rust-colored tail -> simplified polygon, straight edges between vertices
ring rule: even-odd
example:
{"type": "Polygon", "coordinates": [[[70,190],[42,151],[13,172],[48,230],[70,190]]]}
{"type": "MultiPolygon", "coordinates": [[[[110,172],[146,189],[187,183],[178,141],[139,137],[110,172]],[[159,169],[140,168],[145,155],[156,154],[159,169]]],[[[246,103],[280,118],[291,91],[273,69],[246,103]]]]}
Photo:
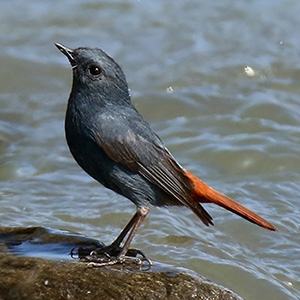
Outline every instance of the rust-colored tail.
{"type": "Polygon", "coordinates": [[[197,202],[204,203],[213,203],[218,205],[242,217],[247,220],[256,224],[269,230],[275,231],[277,229],[273,225],[261,217],[237,202],[211,188],[191,173],[185,170],[186,175],[192,182],[194,189],[193,199],[197,202]]]}

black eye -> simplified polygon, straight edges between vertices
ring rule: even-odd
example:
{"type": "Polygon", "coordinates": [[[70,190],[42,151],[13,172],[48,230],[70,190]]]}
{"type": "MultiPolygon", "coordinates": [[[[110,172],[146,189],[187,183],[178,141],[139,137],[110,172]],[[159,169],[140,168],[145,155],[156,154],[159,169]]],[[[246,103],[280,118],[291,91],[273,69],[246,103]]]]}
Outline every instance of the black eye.
{"type": "Polygon", "coordinates": [[[101,74],[102,70],[100,66],[96,65],[90,65],[88,69],[91,75],[96,76],[100,74],[101,74]]]}

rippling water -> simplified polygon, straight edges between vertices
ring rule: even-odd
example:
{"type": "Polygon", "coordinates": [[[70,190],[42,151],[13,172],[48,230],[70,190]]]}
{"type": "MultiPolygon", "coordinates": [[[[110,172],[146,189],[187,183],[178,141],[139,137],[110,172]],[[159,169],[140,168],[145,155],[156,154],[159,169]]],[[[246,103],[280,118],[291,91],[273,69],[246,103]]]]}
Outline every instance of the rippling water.
{"type": "Polygon", "coordinates": [[[180,163],[215,188],[238,200],[270,221],[280,230],[275,233],[266,231],[214,206],[206,205],[216,224],[214,228],[205,228],[191,212],[179,208],[153,210],[134,241],[134,246],[143,249],[152,259],[189,268],[210,279],[228,287],[247,299],[300,299],[299,207],[300,155],[300,37],[300,1],[212,1],[91,1],[15,1],[1,2],[0,103],[0,213],[2,226],[21,226],[38,225],[79,232],[107,243],[113,240],[134,212],[134,206],[128,201],[103,188],[81,171],[69,154],[64,138],[63,119],[71,83],[71,71],[67,61],[52,44],[56,41],[71,47],[82,46],[99,46],[110,54],[122,65],[127,77],[135,105],[159,134],[180,163]],[[243,72],[246,65],[255,70],[252,77],[243,72]]]}

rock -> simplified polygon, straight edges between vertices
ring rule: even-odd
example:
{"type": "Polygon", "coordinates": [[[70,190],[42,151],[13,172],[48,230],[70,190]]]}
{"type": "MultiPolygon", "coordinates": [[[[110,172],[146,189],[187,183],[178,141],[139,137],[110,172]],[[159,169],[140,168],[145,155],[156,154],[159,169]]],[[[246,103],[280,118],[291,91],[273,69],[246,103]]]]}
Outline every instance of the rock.
{"type": "MultiPolygon", "coordinates": [[[[27,243],[32,245],[32,241],[37,244],[42,243],[44,248],[48,246],[54,251],[53,243],[57,243],[59,249],[59,243],[69,243],[71,249],[74,245],[72,237],[77,244],[97,243],[97,241],[88,239],[73,235],[67,235],[60,233],[54,233],[41,227],[35,228],[0,228],[0,276],[0,300],[38,300],[42,299],[53,300],[67,299],[82,300],[108,300],[169,299],[175,300],[196,299],[220,299],[242,300],[232,292],[199,277],[185,273],[180,269],[167,267],[155,262],[154,267],[147,271],[120,266],[116,266],[97,268],[89,268],[85,263],[80,263],[75,260],[53,260],[34,257],[16,256],[16,249],[27,243]],[[50,239],[51,243],[47,244],[50,239]]],[[[56,255],[49,255],[50,258],[56,255]]]]}

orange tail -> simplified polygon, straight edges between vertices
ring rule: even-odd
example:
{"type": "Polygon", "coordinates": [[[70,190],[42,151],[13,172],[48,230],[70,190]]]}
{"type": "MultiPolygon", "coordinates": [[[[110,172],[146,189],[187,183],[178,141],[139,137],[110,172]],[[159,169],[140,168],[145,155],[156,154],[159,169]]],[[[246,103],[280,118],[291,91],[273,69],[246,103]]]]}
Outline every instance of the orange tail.
{"type": "Polygon", "coordinates": [[[222,194],[211,188],[191,173],[187,171],[185,171],[187,177],[192,181],[194,188],[194,193],[193,198],[196,202],[205,203],[213,203],[218,205],[238,215],[251,222],[256,224],[269,230],[275,231],[277,229],[273,225],[261,217],[237,202],[222,194]]]}

